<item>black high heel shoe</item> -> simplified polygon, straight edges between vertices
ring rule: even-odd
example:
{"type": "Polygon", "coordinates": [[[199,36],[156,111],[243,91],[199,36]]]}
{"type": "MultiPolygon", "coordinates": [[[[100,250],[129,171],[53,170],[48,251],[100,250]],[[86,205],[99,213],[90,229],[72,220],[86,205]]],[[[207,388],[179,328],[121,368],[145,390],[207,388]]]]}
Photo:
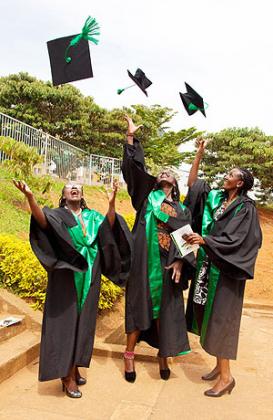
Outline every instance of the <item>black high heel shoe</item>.
{"type": "Polygon", "coordinates": [[[235,386],[235,379],[233,378],[231,382],[225,387],[220,391],[216,392],[215,392],[211,389],[208,390],[204,392],[204,395],[210,397],[220,397],[226,393],[231,394],[232,391],[235,386]]]}
{"type": "Polygon", "coordinates": [[[75,380],[77,385],[80,386],[85,385],[87,382],[87,380],[81,376],[79,371],[78,367],[76,367],[75,374],[75,380]]]}
{"type": "Polygon", "coordinates": [[[220,372],[218,371],[217,371],[213,373],[212,373],[214,370],[213,371],[207,374],[202,376],[201,379],[205,381],[211,381],[217,379],[218,375],[219,377],[220,372]]]}
{"type": "Polygon", "coordinates": [[[62,381],[62,388],[63,392],[65,392],[68,397],[73,398],[81,398],[82,396],[82,395],[81,391],[77,390],[75,391],[69,390],[63,380],[62,381]]]}
{"type": "MultiPolygon", "coordinates": [[[[125,380],[132,383],[135,382],[136,378],[136,374],[135,370],[130,372],[127,372],[125,369],[125,380]]],[[[127,360],[134,360],[134,352],[125,351],[124,354],[124,359],[127,360]]]]}
{"type": "Polygon", "coordinates": [[[160,369],[160,375],[161,379],[166,380],[168,380],[170,376],[171,371],[170,370],[169,368],[165,369],[160,369]]]}
{"type": "MultiPolygon", "coordinates": [[[[169,368],[163,368],[165,369],[160,369],[160,375],[161,379],[166,380],[168,380],[170,376],[170,374],[171,372],[169,368]]],[[[164,359],[160,357],[159,354],[157,354],[159,365],[160,368],[160,359],[164,359]]]]}

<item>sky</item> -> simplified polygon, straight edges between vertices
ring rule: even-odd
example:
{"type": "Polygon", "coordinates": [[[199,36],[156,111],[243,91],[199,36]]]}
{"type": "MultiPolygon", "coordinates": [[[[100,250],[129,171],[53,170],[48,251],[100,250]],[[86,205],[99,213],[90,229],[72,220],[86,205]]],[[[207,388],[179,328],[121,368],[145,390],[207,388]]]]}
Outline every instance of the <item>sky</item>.
{"type": "Polygon", "coordinates": [[[272,2],[268,0],[186,0],[140,0],[133,2],[122,0],[99,0],[95,2],[84,0],[0,0],[0,76],[26,71],[42,80],[50,80],[51,76],[46,41],[53,39],[79,33],[88,15],[96,18],[101,28],[99,45],[90,44],[91,56],[94,78],[73,83],[83,94],[92,96],[99,105],[109,109],[141,103],[145,105],[159,104],[174,109],[177,113],[170,126],[176,130],[195,126],[198,130],[217,131],[229,127],[258,127],[268,134],[273,134],[272,104],[273,100],[273,47],[272,2]],[[208,104],[207,119],[199,112],[189,117],[183,107],[178,92],[185,92],[185,81],[201,94],[208,104]],[[126,72],[128,68],[133,74],[139,66],[154,83],[148,90],[148,98],[137,88],[132,88],[120,95],[116,94],[117,89],[131,84],[126,72]]]}

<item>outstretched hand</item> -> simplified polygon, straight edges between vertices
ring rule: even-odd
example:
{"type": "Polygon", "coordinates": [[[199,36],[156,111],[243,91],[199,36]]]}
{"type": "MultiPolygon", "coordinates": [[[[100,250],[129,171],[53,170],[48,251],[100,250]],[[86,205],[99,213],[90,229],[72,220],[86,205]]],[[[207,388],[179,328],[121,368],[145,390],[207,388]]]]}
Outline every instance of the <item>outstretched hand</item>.
{"type": "Polygon", "coordinates": [[[118,191],[119,185],[118,179],[113,181],[112,189],[106,190],[106,193],[108,198],[109,206],[114,206],[115,204],[116,195],[118,191]]]}
{"type": "Polygon", "coordinates": [[[176,260],[170,265],[165,267],[166,270],[168,270],[172,269],[173,270],[172,277],[172,281],[173,279],[175,283],[179,283],[181,275],[182,267],[183,263],[182,260],[176,260]]]}
{"type": "Polygon", "coordinates": [[[130,134],[134,134],[139,128],[143,126],[142,124],[137,126],[134,123],[131,117],[126,114],[125,113],[124,117],[127,122],[128,126],[127,133],[130,134]]]}
{"type": "Polygon", "coordinates": [[[209,142],[209,139],[205,139],[201,137],[197,140],[197,153],[200,154],[204,154],[206,148],[209,142]]]}
{"type": "Polygon", "coordinates": [[[32,196],[33,196],[33,194],[31,190],[28,186],[24,181],[17,181],[13,179],[13,182],[16,188],[19,190],[28,198],[32,196]]]}

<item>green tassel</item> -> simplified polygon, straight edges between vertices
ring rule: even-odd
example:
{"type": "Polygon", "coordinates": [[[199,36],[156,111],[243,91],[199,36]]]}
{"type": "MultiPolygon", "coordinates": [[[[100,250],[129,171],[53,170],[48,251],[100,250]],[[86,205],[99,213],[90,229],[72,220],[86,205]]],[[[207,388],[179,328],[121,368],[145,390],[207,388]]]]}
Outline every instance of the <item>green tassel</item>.
{"type": "Polygon", "coordinates": [[[123,92],[124,92],[125,89],[117,89],[117,94],[119,95],[123,92]]]}
{"type": "Polygon", "coordinates": [[[96,20],[96,19],[89,16],[86,20],[81,33],[75,36],[70,42],[68,46],[65,51],[65,62],[70,63],[72,59],[68,56],[68,52],[70,48],[76,46],[80,41],[82,39],[93,42],[96,46],[98,44],[99,40],[95,38],[95,36],[100,35],[99,29],[100,29],[99,25],[96,20]]]}
{"type": "Polygon", "coordinates": [[[204,103],[204,108],[197,107],[197,106],[192,103],[191,103],[188,105],[188,109],[192,111],[202,110],[206,110],[208,108],[208,104],[206,103],[204,103]]]}

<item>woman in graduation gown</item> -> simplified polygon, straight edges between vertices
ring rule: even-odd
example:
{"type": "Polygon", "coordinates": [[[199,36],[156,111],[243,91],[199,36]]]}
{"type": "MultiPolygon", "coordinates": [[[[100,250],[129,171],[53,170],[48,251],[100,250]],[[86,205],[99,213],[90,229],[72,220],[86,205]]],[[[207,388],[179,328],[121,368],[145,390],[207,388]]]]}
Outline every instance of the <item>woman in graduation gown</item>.
{"type": "Polygon", "coordinates": [[[77,387],[86,383],[86,379],[81,377],[78,367],[89,367],[93,348],[96,321],[102,273],[118,285],[124,285],[130,268],[131,258],[131,241],[129,232],[126,224],[120,216],[115,213],[115,200],[117,184],[109,195],[109,206],[106,218],[96,211],[88,209],[84,199],[82,187],[74,183],[70,183],[63,188],[58,208],[54,209],[47,208],[41,209],[38,205],[29,187],[23,182],[14,182],[16,187],[26,195],[32,213],[30,229],[30,242],[33,250],[40,262],[48,273],[48,283],[44,310],[40,353],[39,380],[44,381],[60,378],[67,395],[72,398],[80,398],[82,394],[77,387]]]}
{"type": "Polygon", "coordinates": [[[246,194],[253,186],[254,180],[252,175],[248,170],[240,168],[234,168],[224,177],[223,190],[214,189],[210,191],[205,181],[197,178],[198,170],[205,148],[205,142],[201,140],[189,176],[188,184],[189,188],[188,195],[185,200],[189,205],[193,214],[198,214],[200,203],[204,203],[202,225],[200,234],[196,232],[187,237],[187,241],[192,244],[200,244],[198,255],[195,281],[192,284],[187,311],[187,319],[189,330],[200,335],[200,342],[205,351],[216,357],[216,367],[208,374],[201,378],[208,381],[217,379],[215,386],[205,392],[205,396],[219,397],[227,392],[231,392],[235,385],[235,381],[231,374],[229,359],[236,359],[237,354],[238,340],[245,285],[247,279],[253,279],[254,269],[257,254],[262,242],[262,236],[257,212],[254,201],[246,194]]]}
{"type": "Polygon", "coordinates": [[[190,211],[179,202],[179,191],[176,179],[168,170],[162,171],[157,178],[148,174],[145,168],[143,150],[141,145],[134,135],[137,128],[130,117],[125,116],[128,124],[127,141],[124,147],[124,154],[122,170],[133,205],[136,211],[136,218],[132,233],[134,252],[132,267],[126,287],[126,302],[125,325],[127,336],[127,346],[124,354],[125,370],[125,379],[130,382],[134,382],[136,375],[134,364],[134,351],[137,341],[144,340],[152,346],[159,349],[158,358],[161,378],[167,380],[171,374],[167,362],[167,357],[189,352],[190,348],[188,340],[183,299],[183,289],[187,288],[187,280],[193,274],[194,257],[193,252],[182,260],[170,236],[171,232],[191,222],[190,211]]]}

